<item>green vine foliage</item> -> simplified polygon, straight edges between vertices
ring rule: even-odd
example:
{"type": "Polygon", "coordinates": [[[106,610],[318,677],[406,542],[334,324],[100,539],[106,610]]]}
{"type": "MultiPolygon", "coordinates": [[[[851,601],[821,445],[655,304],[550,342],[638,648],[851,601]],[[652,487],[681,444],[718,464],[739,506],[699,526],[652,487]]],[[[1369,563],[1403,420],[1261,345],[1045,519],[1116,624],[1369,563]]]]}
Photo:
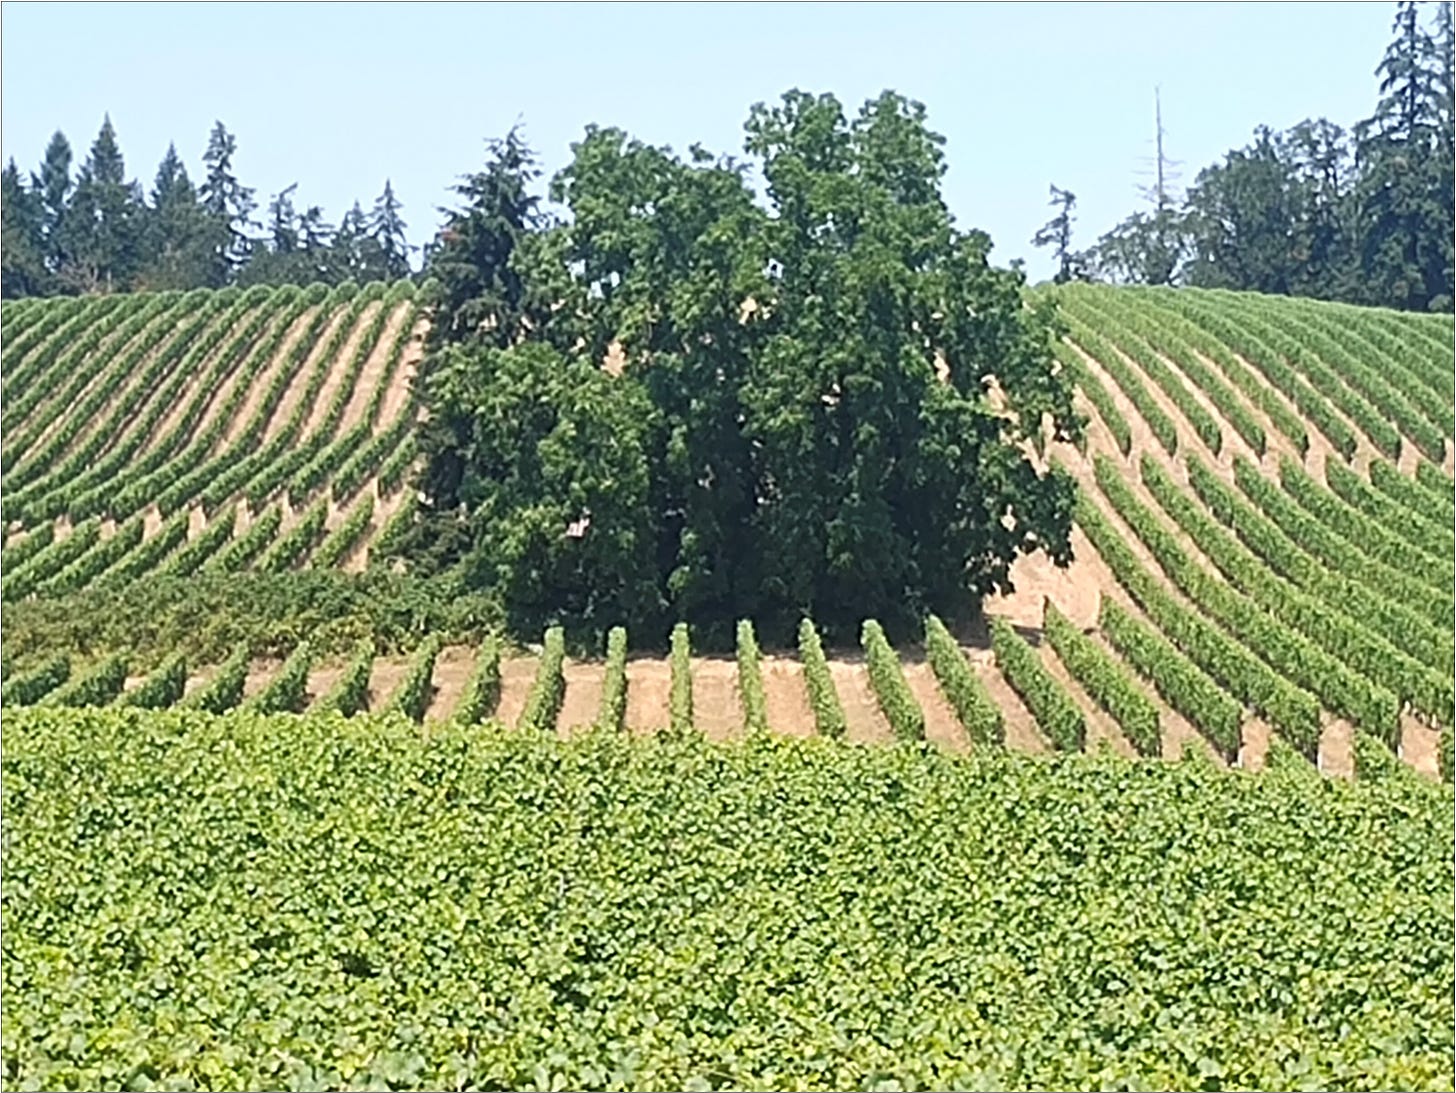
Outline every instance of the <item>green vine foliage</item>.
{"type": "Polygon", "coordinates": [[[48,1089],[167,1088],[960,1089],[1445,1089],[1453,1079],[1451,789],[1424,781],[1364,780],[1333,787],[1313,769],[1251,777],[1197,763],[1135,763],[1113,756],[1008,757],[1003,753],[833,746],[769,734],[755,747],[594,732],[574,739],[450,724],[427,736],[401,717],[30,709],[7,710],[3,774],[7,847],[0,865],[7,1085],[48,1089]],[[457,1015],[468,1010],[493,1031],[465,1039],[457,1015]]]}

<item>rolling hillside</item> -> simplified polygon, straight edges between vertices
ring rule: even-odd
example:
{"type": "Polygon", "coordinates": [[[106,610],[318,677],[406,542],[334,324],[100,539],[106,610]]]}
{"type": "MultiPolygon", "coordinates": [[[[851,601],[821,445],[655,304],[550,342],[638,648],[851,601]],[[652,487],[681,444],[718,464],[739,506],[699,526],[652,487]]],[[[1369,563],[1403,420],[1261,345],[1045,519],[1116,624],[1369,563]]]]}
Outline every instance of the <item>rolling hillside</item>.
{"type": "MultiPolygon", "coordinates": [[[[1075,374],[1088,427],[1085,451],[1055,444],[1045,456],[1072,471],[1082,486],[1069,570],[1029,557],[1013,570],[1018,592],[987,603],[988,630],[956,640],[932,626],[925,648],[890,650],[869,626],[862,650],[821,653],[811,628],[794,651],[759,652],[750,626],[740,628],[738,658],[693,657],[684,634],[668,660],[610,655],[587,663],[564,658],[551,635],[536,653],[426,643],[412,659],[375,657],[367,645],[344,659],[315,659],[306,646],[282,665],[238,654],[222,665],[164,664],[133,676],[124,662],[19,663],[7,673],[5,701],[253,704],[262,708],[396,706],[417,719],[442,720],[460,712],[566,730],[603,720],[645,733],[688,719],[711,737],[843,731],[850,741],[922,736],[955,749],[998,739],[1026,751],[1108,745],[1127,754],[1174,755],[1190,742],[1216,760],[1261,768],[1273,736],[1335,775],[1397,755],[1424,774],[1437,774],[1440,733],[1452,726],[1455,554],[1452,464],[1456,379],[1451,320],[1248,294],[1077,286],[1058,290],[1068,331],[1056,355],[1075,374]]],[[[6,303],[0,364],[0,499],[7,532],[0,560],[0,601],[46,599],[150,576],[380,565],[409,517],[413,375],[427,322],[413,285],[178,293],[6,303]]]]}

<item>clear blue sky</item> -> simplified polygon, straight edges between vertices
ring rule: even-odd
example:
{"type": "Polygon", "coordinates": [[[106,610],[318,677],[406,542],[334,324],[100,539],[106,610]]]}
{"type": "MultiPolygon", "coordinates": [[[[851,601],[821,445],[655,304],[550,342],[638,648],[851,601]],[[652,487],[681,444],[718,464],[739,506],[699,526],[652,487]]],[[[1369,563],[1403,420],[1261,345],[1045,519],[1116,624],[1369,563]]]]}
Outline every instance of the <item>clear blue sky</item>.
{"type": "Polygon", "coordinates": [[[1325,116],[1346,127],[1371,113],[1376,94],[1373,72],[1390,37],[1393,3],[1231,4],[428,4],[49,4],[12,2],[3,8],[3,155],[32,171],[57,127],[70,137],[79,163],[109,111],[131,174],[149,186],[170,139],[197,181],[209,128],[220,118],[238,138],[237,172],[260,200],[296,181],[300,205],[320,203],[333,223],[357,197],[367,207],[391,177],[416,244],[432,236],[453,180],[481,163],[484,138],[503,134],[519,117],[550,172],[564,165],[585,124],[616,125],[647,142],[741,154],[747,108],[791,88],[833,92],[852,109],[887,87],[926,103],[932,127],[947,137],[946,197],[961,226],[988,230],[999,262],[1024,256],[1035,280],[1052,267],[1027,241],[1046,217],[1050,181],[1078,194],[1078,245],[1085,245],[1136,207],[1139,172],[1152,152],[1154,86],[1161,85],[1167,149],[1189,184],[1199,168],[1248,141],[1257,123],[1284,128],[1306,117],[1325,116]]]}

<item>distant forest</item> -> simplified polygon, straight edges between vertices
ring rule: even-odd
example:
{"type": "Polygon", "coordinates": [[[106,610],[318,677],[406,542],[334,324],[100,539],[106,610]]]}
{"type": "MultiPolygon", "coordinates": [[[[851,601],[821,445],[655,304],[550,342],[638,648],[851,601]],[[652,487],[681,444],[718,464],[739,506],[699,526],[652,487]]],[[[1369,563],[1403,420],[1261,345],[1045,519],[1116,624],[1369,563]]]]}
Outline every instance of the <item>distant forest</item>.
{"type": "Polygon", "coordinates": [[[1377,103],[1373,114],[1347,130],[1326,119],[1306,120],[1282,133],[1258,126],[1252,142],[1200,171],[1180,201],[1165,180],[1161,155],[1156,182],[1146,190],[1148,203],[1084,251],[1073,244],[1074,193],[1052,186],[1052,204],[1058,214],[1034,236],[1033,244],[1052,248],[1058,260],[1057,281],[1093,280],[1141,284],[1177,284],[1301,296],[1418,311],[1452,311],[1456,173],[1453,169],[1453,31],[1451,3],[1398,3],[1391,42],[1377,68],[1377,103]],[[1422,9],[1434,11],[1428,25],[1422,22],[1422,9]]]}
{"type": "MultiPolygon", "coordinates": [[[[1147,190],[1148,203],[1084,250],[1075,246],[1075,194],[1052,186],[1053,217],[1032,240],[1056,255],[1057,279],[1230,288],[1424,311],[1451,311],[1456,293],[1456,158],[1454,152],[1452,4],[1398,3],[1391,40],[1378,69],[1375,113],[1348,129],[1320,117],[1279,133],[1260,125],[1252,142],[1202,170],[1181,198],[1163,178],[1147,190]]],[[[149,192],[127,174],[118,136],[108,117],[78,168],[70,140],[55,132],[36,171],[23,174],[12,157],[0,178],[0,294],[7,298],[239,285],[391,280],[414,275],[402,206],[389,183],[367,210],[358,202],[334,225],[319,205],[305,205],[292,184],[262,204],[233,172],[237,139],[218,121],[206,142],[201,183],[194,183],[174,147],[168,147],[149,192]]],[[[429,275],[434,244],[424,247],[422,275],[429,275]]]]}

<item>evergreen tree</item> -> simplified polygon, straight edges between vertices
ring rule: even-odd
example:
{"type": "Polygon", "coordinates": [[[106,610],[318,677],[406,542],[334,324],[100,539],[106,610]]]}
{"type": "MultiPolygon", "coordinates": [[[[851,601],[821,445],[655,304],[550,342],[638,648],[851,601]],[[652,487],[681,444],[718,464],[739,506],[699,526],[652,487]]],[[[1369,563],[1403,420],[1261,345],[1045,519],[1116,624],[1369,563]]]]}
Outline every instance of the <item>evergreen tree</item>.
{"type": "MultiPolygon", "coordinates": [[[[504,349],[516,344],[525,329],[526,282],[512,260],[517,249],[542,222],[537,210],[539,199],[527,191],[539,174],[536,158],[515,127],[505,137],[487,142],[488,158],[483,169],[465,177],[452,189],[466,202],[460,209],[444,210],[446,222],[426,256],[425,272],[438,285],[430,300],[432,316],[428,337],[429,351],[421,367],[422,380],[437,409],[417,430],[424,463],[420,481],[425,496],[419,546],[440,563],[453,563],[465,552],[466,527],[455,518],[465,499],[460,493],[475,425],[467,392],[477,383],[472,357],[449,355],[450,346],[477,352],[484,347],[504,349]]],[[[347,217],[339,235],[354,230],[347,217]]],[[[351,216],[357,221],[360,215],[357,204],[351,216]]]]}
{"type": "Polygon", "coordinates": [[[153,187],[145,235],[144,258],[140,279],[145,287],[161,290],[194,288],[207,283],[211,264],[209,222],[198,200],[198,195],[173,144],[168,149],[158,168],[153,187]]]}
{"type": "Polygon", "coordinates": [[[41,194],[26,187],[12,158],[0,177],[0,297],[13,298],[48,294],[51,279],[45,265],[44,214],[41,194]]]}
{"type": "Polygon", "coordinates": [[[1452,239],[1456,226],[1453,214],[1450,123],[1448,102],[1451,76],[1440,69],[1450,60],[1449,10],[1442,15],[1440,44],[1421,24],[1416,3],[1404,0],[1398,4],[1393,29],[1395,36],[1377,69],[1380,96],[1374,115],[1355,126],[1358,181],[1356,200],[1360,269],[1366,301],[1410,310],[1449,309],[1452,305],[1452,239]]]}
{"type": "Polygon", "coordinates": [[[367,233],[376,245],[384,279],[393,280],[408,277],[410,273],[409,256],[410,248],[405,231],[407,226],[401,216],[402,205],[395,196],[391,183],[387,178],[383,192],[376,202],[368,222],[367,233]]]}
{"type": "Polygon", "coordinates": [[[44,259],[47,270],[55,274],[66,260],[63,251],[64,234],[62,230],[72,187],[71,169],[72,151],[67,138],[58,129],[49,140],[38,176],[33,176],[32,185],[40,200],[41,228],[44,246],[44,259]]]}
{"type": "Polygon", "coordinates": [[[1051,246],[1059,268],[1053,279],[1054,283],[1063,284],[1083,277],[1082,258],[1071,250],[1073,215],[1076,199],[1075,194],[1051,184],[1050,189],[1051,200],[1049,204],[1058,210],[1057,215],[1035,233],[1031,241],[1034,247],[1051,246]]]}
{"type": "Polygon", "coordinates": [[[81,292],[128,290],[140,265],[143,204],[138,186],[125,180],[124,160],[111,121],[107,115],[87,159],[80,170],[64,230],[66,257],[60,272],[63,280],[81,292]]]}
{"type": "Polygon", "coordinates": [[[369,222],[357,199],[349,212],[343,217],[333,239],[330,264],[342,280],[352,280],[362,283],[383,278],[383,264],[376,241],[370,235],[369,222]]]}
{"type": "Polygon", "coordinates": [[[518,340],[525,314],[526,284],[511,262],[517,248],[542,223],[538,198],[528,192],[540,173],[537,159],[516,127],[503,138],[488,141],[485,168],[463,178],[452,190],[464,200],[463,208],[442,211],[448,217],[429,253],[425,273],[436,278],[440,288],[434,301],[429,340],[434,349],[446,344],[479,341],[505,348],[518,340]]]}
{"type": "Polygon", "coordinates": [[[1292,171],[1276,134],[1261,125],[1251,146],[1228,153],[1225,162],[1201,170],[1186,199],[1191,252],[1186,278],[1189,284],[1289,295],[1296,286],[1294,243],[1298,216],[1292,182],[1292,171]]]}
{"type": "Polygon", "coordinates": [[[231,281],[247,260],[252,248],[248,230],[252,223],[250,217],[256,206],[251,188],[242,186],[233,173],[232,161],[236,151],[236,141],[221,122],[217,121],[211,133],[204,156],[207,176],[200,190],[201,205],[209,218],[212,241],[212,266],[209,282],[217,288],[231,281]]]}
{"type": "Polygon", "coordinates": [[[287,255],[299,248],[299,235],[296,224],[298,218],[291,198],[299,185],[295,182],[274,196],[268,206],[270,246],[274,254],[287,255]]]}

